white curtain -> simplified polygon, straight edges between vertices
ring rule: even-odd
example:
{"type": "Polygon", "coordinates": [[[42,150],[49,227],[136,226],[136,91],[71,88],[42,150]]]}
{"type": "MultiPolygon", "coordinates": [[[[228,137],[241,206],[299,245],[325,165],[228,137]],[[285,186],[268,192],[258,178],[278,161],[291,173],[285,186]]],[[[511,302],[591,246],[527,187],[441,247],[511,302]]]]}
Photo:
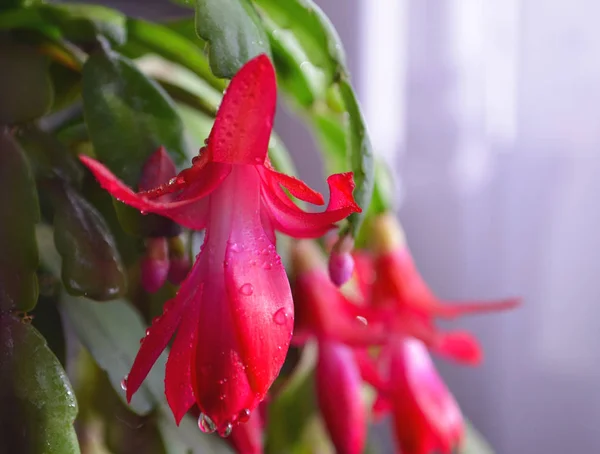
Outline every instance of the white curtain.
{"type": "Polygon", "coordinates": [[[435,291],[445,299],[490,298],[521,294],[525,304],[519,311],[454,322],[477,333],[488,355],[482,368],[470,369],[440,362],[440,367],[467,415],[492,443],[499,454],[600,453],[597,425],[600,421],[600,33],[600,2],[587,0],[362,0],[357,18],[361,38],[350,57],[358,73],[360,92],[376,148],[387,159],[393,161],[402,181],[400,214],[418,265],[435,291]]]}

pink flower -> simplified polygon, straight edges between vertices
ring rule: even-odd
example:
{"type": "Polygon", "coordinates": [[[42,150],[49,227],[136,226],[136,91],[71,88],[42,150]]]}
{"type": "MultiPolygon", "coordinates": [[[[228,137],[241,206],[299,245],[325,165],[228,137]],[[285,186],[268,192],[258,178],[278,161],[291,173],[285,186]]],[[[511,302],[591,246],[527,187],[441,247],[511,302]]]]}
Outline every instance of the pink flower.
{"type": "Polygon", "coordinates": [[[417,339],[399,336],[390,341],[384,355],[388,356],[386,373],[388,386],[379,395],[375,407],[376,412],[391,411],[394,423],[393,427],[399,450],[404,454],[430,454],[437,452],[444,454],[451,454],[460,442],[463,434],[463,421],[459,406],[436,371],[425,345],[417,339]]]}
{"type": "Polygon", "coordinates": [[[276,251],[274,229],[295,237],[319,237],[333,227],[334,223],[359,210],[352,196],[354,185],[351,173],[331,175],[328,180],[331,195],[327,209],[318,213],[304,212],[289,199],[284,188],[295,197],[314,204],[323,204],[323,197],[299,180],[273,170],[266,156],[276,105],[276,86],[274,69],[268,58],[262,54],[249,62],[234,76],[228,87],[209,137],[208,143],[192,161],[192,167],[182,171],[168,183],[141,193],[133,192],[100,163],[88,157],[80,157],[107,191],[119,200],[142,211],[165,216],[190,229],[206,229],[204,245],[194,265],[175,298],[165,304],[163,315],[154,322],[141,346],[127,380],[127,399],[134,394],[173,335],[177,332],[167,363],[165,382],[167,400],[178,423],[195,401],[201,410],[200,425],[204,430],[227,434],[233,425],[246,419],[264,397],[282,366],[290,341],[293,325],[293,305],[287,276],[276,251]]]}
{"type": "Polygon", "coordinates": [[[380,216],[373,221],[373,254],[357,253],[354,258],[361,289],[378,316],[372,316],[373,320],[385,321],[391,331],[418,338],[438,353],[466,363],[476,364],[481,361],[482,354],[478,342],[471,334],[462,331],[442,332],[435,327],[436,318],[453,318],[464,315],[500,311],[514,308],[521,303],[516,297],[490,302],[468,302],[464,303],[444,302],[437,298],[429,288],[418,271],[407,246],[403,230],[393,215],[387,214],[380,216]]]}

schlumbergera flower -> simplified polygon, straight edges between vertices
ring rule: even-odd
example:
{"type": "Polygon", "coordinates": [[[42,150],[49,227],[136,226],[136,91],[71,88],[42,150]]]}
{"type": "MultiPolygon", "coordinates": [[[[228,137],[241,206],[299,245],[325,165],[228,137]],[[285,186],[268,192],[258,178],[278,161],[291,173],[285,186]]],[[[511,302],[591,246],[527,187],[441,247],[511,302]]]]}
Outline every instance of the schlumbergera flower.
{"type": "Polygon", "coordinates": [[[357,273],[361,282],[361,287],[375,312],[380,312],[379,319],[385,321],[393,331],[418,338],[430,348],[440,354],[468,363],[477,364],[481,359],[481,351],[477,340],[470,334],[463,331],[441,332],[435,327],[435,319],[440,318],[450,319],[464,315],[500,311],[516,307],[521,300],[514,298],[508,298],[497,301],[453,302],[445,302],[436,297],[426,284],[415,265],[407,245],[404,231],[395,217],[391,213],[379,216],[373,221],[372,246],[373,254],[355,253],[357,273]]]}
{"type": "Polygon", "coordinates": [[[359,454],[363,452],[366,437],[367,423],[367,412],[361,398],[362,381],[360,371],[355,359],[353,347],[366,347],[372,344],[383,343],[387,336],[380,326],[373,329],[366,323],[363,308],[353,303],[329,278],[326,263],[315,243],[307,240],[297,242],[292,249],[292,262],[295,275],[293,289],[297,313],[294,343],[302,343],[311,338],[317,341],[318,349],[318,359],[316,367],[316,387],[318,404],[329,434],[338,454],[359,454]]]}
{"type": "Polygon", "coordinates": [[[437,372],[425,345],[417,339],[399,335],[392,337],[386,347],[384,364],[378,398],[375,404],[375,413],[379,415],[391,412],[393,419],[393,427],[399,451],[403,454],[431,454],[435,452],[450,454],[460,443],[463,433],[463,418],[458,405],[437,372]]]}
{"type": "Polygon", "coordinates": [[[227,435],[235,424],[245,421],[264,397],[283,364],[292,334],[293,322],[293,304],[287,276],[275,248],[275,229],[294,237],[319,237],[351,213],[360,211],[352,196],[354,185],[351,173],[331,175],[328,179],[330,199],[325,211],[308,213],[298,208],[288,197],[285,190],[298,199],[315,204],[324,204],[322,196],[308,187],[301,181],[273,170],[266,156],[276,105],[276,85],[274,69],[268,58],[263,55],[252,59],[234,76],[225,94],[206,145],[193,160],[191,167],[181,172],[168,183],[147,191],[136,193],[120,181],[103,165],[88,157],[80,157],[106,190],[119,200],[142,211],[165,216],[190,229],[206,229],[204,243],[194,265],[175,298],[165,304],[162,316],[153,322],[135,360],[126,382],[128,401],[138,389],[154,363],[173,335],[177,332],[166,366],[165,385],[167,400],[178,423],[195,401],[202,413],[199,422],[201,429],[227,435]]]}

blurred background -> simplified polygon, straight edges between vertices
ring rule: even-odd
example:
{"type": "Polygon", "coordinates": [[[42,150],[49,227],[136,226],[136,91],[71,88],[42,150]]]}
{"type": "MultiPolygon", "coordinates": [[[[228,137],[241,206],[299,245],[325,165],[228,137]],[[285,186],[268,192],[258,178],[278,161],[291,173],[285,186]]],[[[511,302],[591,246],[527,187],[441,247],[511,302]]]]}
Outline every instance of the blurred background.
{"type": "MultiPolygon", "coordinates": [[[[466,414],[500,454],[552,454],[600,452],[596,423],[600,418],[600,355],[595,347],[599,340],[600,290],[600,204],[596,201],[600,188],[600,125],[600,35],[596,26],[600,5],[590,0],[318,0],[342,36],[376,149],[400,179],[398,211],[419,268],[434,290],[445,299],[482,299],[521,294],[526,305],[516,312],[461,320],[452,324],[477,333],[487,354],[484,365],[475,369],[439,362],[440,369],[466,414]]],[[[318,189],[325,188],[313,142],[303,126],[284,112],[278,116],[277,128],[293,153],[303,179],[318,189]]],[[[183,11],[163,0],[113,0],[105,2],[129,13],[147,17],[174,16],[183,11]]],[[[385,424],[378,428],[384,454],[387,434],[385,424]]]]}

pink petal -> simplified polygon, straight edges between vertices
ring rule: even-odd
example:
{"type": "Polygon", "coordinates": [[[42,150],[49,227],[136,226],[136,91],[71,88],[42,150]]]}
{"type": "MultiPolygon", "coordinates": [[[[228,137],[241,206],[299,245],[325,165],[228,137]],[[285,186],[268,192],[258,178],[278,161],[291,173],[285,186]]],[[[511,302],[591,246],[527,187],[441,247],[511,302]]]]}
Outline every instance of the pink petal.
{"type": "Polygon", "coordinates": [[[163,314],[153,320],[151,327],[146,331],[146,335],[142,342],[133,364],[131,370],[126,379],[126,393],[127,401],[130,402],[133,395],[139,388],[154,364],[167,345],[179,325],[186,304],[185,294],[180,292],[174,299],[166,302],[163,309],[163,314]]]}
{"type": "Polygon", "coordinates": [[[208,147],[212,152],[213,160],[220,163],[262,165],[265,161],[275,112],[276,100],[276,82],[274,69],[267,55],[259,55],[245,64],[232,79],[225,93],[208,140],[208,147]]]}
{"type": "Polygon", "coordinates": [[[283,364],[290,341],[293,325],[293,306],[286,274],[272,242],[264,232],[260,216],[260,180],[255,166],[235,166],[230,176],[211,197],[211,209],[205,244],[199,260],[204,264],[201,279],[204,284],[192,375],[195,396],[200,409],[219,427],[235,423],[242,413],[253,411],[264,397],[283,364]]]}
{"type": "Polygon", "coordinates": [[[442,317],[453,318],[465,315],[479,314],[483,313],[509,310],[517,307],[521,304],[521,300],[517,298],[510,298],[497,301],[455,302],[440,302],[437,307],[432,308],[435,313],[442,317]]]}
{"type": "Polygon", "coordinates": [[[289,191],[291,195],[303,201],[318,205],[323,205],[324,201],[323,196],[318,192],[312,189],[301,180],[297,178],[280,173],[266,167],[261,170],[261,177],[269,183],[269,185],[274,186],[280,185],[289,191]]]}
{"type": "Polygon", "coordinates": [[[186,315],[183,319],[179,328],[170,352],[166,366],[165,381],[165,392],[168,403],[173,413],[177,426],[194,403],[195,399],[192,385],[191,368],[193,356],[193,348],[197,334],[198,319],[200,314],[200,304],[197,304],[202,291],[199,287],[193,295],[188,296],[189,300],[186,307],[186,315]]]}
{"type": "Polygon", "coordinates": [[[134,192],[99,162],[89,157],[81,155],[80,159],[91,171],[104,189],[120,201],[143,212],[154,213],[168,217],[187,228],[196,229],[204,228],[206,221],[205,216],[206,206],[203,198],[216,189],[227,176],[231,169],[227,166],[216,164],[208,164],[197,175],[197,179],[188,186],[183,188],[183,193],[188,197],[172,202],[164,202],[153,200],[143,195],[134,192]]]}
{"type": "Polygon", "coordinates": [[[477,365],[481,363],[483,357],[483,353],[478,341],[473,335],[467,332],[457,331],[456,332],[444,333],[438,335],[439,339],[432,347],[437,353],[463,363],[473,365],[477,365]]]}
{"type": "Polygon", "coordinates": [[[319,343],[319,356],[316,371],[316,388],[320,411],[326,424],[329,434],[338,454],[362,454],[364,447],[367,429],[366,412],[361,397],[361,377],[351,349],[339,343],[323,341],[319,343]]]}
{"type": "Polygon", "coordinates": [[[259,409],[253,412],[252,413],[248,421],[238,425],[234,428],[228,440],[235,449],[238,454],[263,454],[263,424],[259,409]]]}
{"type": "Polygon", "coordinates": [[[352,196],[354,185],[351,173],[332,175],[327,179],[330,191],[330,200],[326,210],[319,213],[308,213],[295,206],[282,189],[266,183],[262,185],[263,202],[269,211],[274,227],[287,235],[299,238],[313,238],[321,236],[331,229],[335,227],[335,223],[345,218],[352,213],[361,211],[360,207],[356,204],[352,196]]]}

